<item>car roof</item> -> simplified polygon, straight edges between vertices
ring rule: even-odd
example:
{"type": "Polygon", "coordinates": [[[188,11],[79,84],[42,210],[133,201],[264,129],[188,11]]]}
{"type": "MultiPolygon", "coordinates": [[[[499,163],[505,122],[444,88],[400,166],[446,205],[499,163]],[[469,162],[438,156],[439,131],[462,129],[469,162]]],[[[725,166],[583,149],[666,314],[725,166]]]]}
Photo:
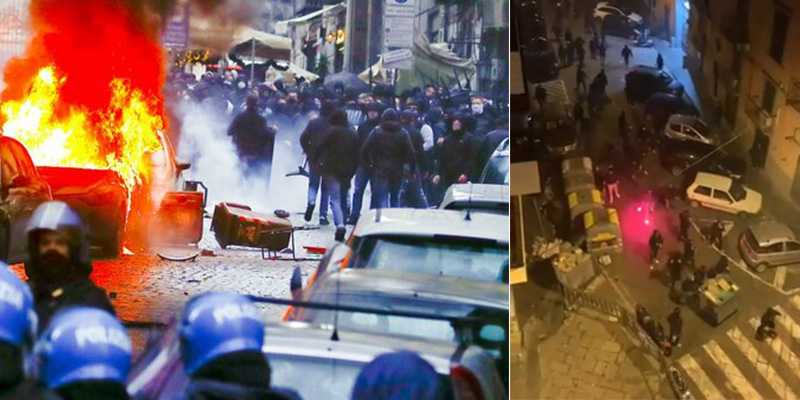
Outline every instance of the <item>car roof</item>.
{"type": "Polygon", "coordinates": [[[779,222],[772,220],[762,220],[750,226],[749,228],[756,240],[760,246],[769,246],[773,244],[790,240],[795,241],[795,234],[789,227],[779,222]]]}
{"type": "Polygon", "coordinates": [[[430,339],[422,340],[404,336],[357,332],[346,330],[337,330],[338,340],[331,340],[332,330],[326,327],[316,327],[304,322],[267,322],[265,329],[266,339],[262,348],[263,353],[272,354],[278,353],[290,355],[342,359],[366,363],[371,361],[379,355],[388,352],[402,350],[409,350],[417,353],[433,365],[439,374],[449,374],[450,361],[457,349],[458,344],[449,341],[430,339]]]}
{"type": "Polygon", "coordinates": [[[714,174],[706,172],[698,172],[695,178],[695,183],[710,187],[719,189],[728,190],[731,186],[733,181],[730,177],[714,174]]]}
{"type": "Polygon", "coordinates": [[[477,204],[482,203],[492,203],[509,204],[509,189],[507,185],[493,184],[453,184],[448,188],[440,207],[443,208],[451,203],[466,202],[471,201],[477,204]]]}
{"type": "Polygon", "coordinates": [[[481,239],[494,240],[500,243],[509,243],[509,218],[505,216],[482,213],[470,213],[470,219],[466,218],[467,211],[455,210],[394,208],[369,210],[361,216],[353,231],[353,235],[357,237],[378,236],[396,236],[419,237],[447,236],[471,239],[481,239]]]}
{"type": "Polygon", "coordinates": [[[359,269],[348,268],[332,271],[324,275],[313,287],[315,291],[332,285],[339,291],[343,293],[367,293],[379,297],[433,299],[437,301],[499,309],[508,309],[509,303],[507,285],[503,283],[479,281],[450,276],[438,276],[427,274],[385,269],[359,269]]]}

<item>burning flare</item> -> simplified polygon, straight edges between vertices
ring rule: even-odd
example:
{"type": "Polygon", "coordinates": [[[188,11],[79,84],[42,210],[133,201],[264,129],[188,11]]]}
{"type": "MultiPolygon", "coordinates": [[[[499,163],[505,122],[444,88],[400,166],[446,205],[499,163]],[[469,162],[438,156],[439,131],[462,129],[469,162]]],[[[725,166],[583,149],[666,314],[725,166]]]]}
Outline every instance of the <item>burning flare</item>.
{"type": "Polygon", "coordinates": [[[49,66],[39,70],[31,85],[30,93],[25,99],[7,101],[0,106],[0,110],[4,120],[3,133],[18,139],[28,148],[36,165],[47,165],[102,169],[111,169],[117,172],[131,189],[149,176],[149,163],[146,155],[162,148],[156,133],[163,128],[162,118],[152,110],[156,107],[145,99],[139,90],[133,89],[122,79],[113,79],[110,84],[112,95],[108,109],[95,111],[93,116],[84,108],[71,106],[64,117],[56,117],[55,108],[59,101],[59,91],[67,78],[58,76],[54,66],[49,66]],[[111,143],[117,146],[103,146],[103,143],[111,143]]]}

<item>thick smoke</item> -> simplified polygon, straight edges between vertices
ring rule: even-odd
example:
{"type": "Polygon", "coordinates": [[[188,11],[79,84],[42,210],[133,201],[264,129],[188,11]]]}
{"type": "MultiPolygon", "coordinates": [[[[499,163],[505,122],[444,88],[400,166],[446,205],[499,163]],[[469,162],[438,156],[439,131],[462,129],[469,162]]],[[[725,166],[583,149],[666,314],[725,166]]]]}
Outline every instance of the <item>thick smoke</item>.
{"type": "Polygon", "coordinates": [[[213,206],[219,202],[233,202],[248,205],[255,210],[268,213],[276,209],[283,209],[293,212],[304,210],[306,192],[308,180],[303,177],[285,177],[286,173],[296,171],[303,159],[298,141],[299,131],[304,124],[297,124],[298,128],[280,130],[276,138],[271,176],[271,188],[267,188],[265,174],[253,174],[248,176],[242,167],[231,139],[227,135],[227,129],[233,117],[205,103],[201,104],[185,101],[176,107],[177,116],[182,120],[180,140],[178,144],[178,157],[192,164],[188,172],[188,179],[203,181],[209,190],[208,203],[208,211],[213,212],[213,206]]]}

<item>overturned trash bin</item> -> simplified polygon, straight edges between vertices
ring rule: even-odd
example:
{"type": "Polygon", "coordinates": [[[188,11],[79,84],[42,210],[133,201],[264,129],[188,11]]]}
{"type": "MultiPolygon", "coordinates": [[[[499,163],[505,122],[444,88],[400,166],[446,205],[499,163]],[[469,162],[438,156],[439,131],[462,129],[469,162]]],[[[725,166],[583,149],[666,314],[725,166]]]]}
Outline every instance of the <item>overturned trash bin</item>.
{"type": "Polygon", "coordinates": [[[570,218],[573,219],[593,209],[600,209],[604,208],[603,198],[601,192],[593,188],[591,189],[585,189],[574,192],[568,193],[567,197],[570,214],[570,218]]]}
{"type": "Polygon", "coordinates": [[[586,251],[593,255],[600,256],[606,254],[614,254],[621,253],[623,246],[622,234],[619,223],[619,217],[615,208],[601,208],[599,209],[593,209],[577,217],[574,222],[575,228],[575,243],[580,247],[585,247],[586,251]]]}
{"type": "Polygon", "coordinates": [[[230,245],[234,245],[259,248],[271,251],[278,251],[288,248],[292,232],[292,224],[288,219],[256,212],[248,206],[239,204],[222,202],[216,205],[212,219],[211,229],[215,234],[216,240],[223,249],[230,245]]]}

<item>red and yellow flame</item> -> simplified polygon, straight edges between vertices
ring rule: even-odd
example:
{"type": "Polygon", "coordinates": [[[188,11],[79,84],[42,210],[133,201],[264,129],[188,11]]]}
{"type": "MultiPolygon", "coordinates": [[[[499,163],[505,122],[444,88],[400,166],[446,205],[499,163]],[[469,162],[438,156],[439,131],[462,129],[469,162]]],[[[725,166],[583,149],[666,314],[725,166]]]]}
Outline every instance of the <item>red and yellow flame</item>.
{"type": "Polygon", "coordinates": [[[60,91],[68,77],[60,76],[54,66],[48,66],[40,69],[34,78],[28,95],[23,99],[5,101],[0,108],[4,122],[2,126],[4,134],[15,137],[27,147],[36,165],[43,165],[103,169],[111,169],[117,172],[130,189],[139,184],[149,176],[149,154],[162,149],[157,133],[164,128],[163,119],[156,111],[157,105],[145,98],[140,90],[131,88],[129,83],[121,79],[113,79],[109,84],[111,96],[108,108],[97,110],[89,110],[78,105],[70,106],[60,115],[56,113],[56,106],[60,101],[60,91]]]}

